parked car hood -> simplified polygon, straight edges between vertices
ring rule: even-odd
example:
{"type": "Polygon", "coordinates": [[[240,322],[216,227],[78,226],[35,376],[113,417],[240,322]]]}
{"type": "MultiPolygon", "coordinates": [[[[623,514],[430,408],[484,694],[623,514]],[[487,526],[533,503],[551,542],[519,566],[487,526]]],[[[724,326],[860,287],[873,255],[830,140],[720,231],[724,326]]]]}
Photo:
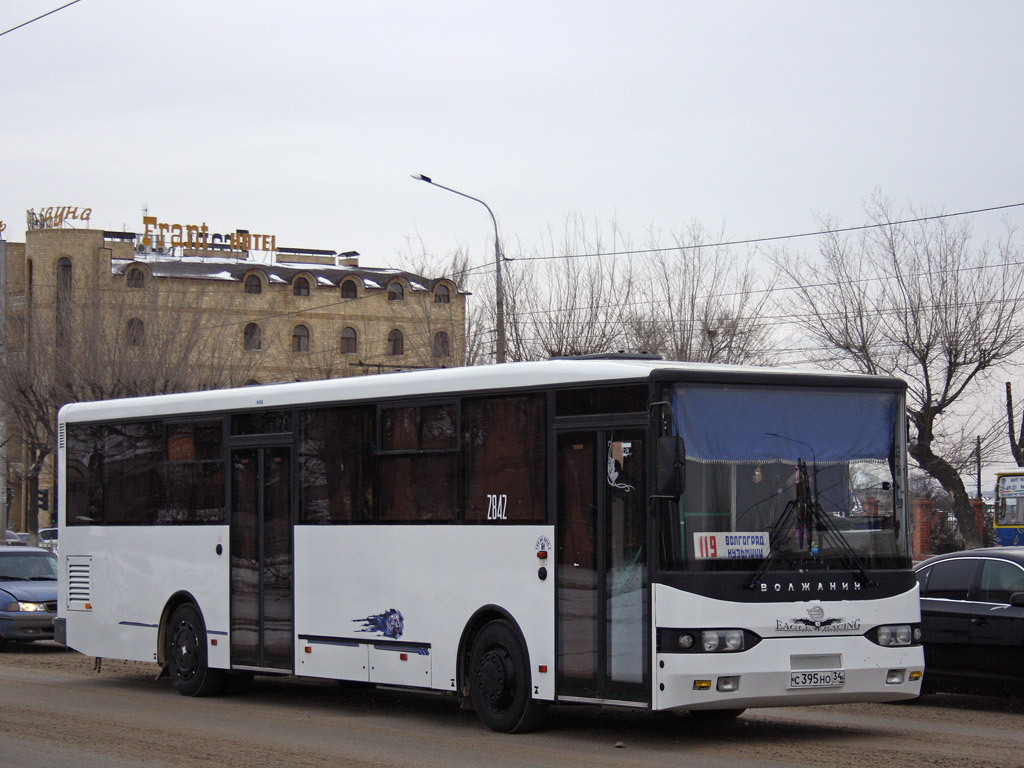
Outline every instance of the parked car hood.
{"type": "MultiPolygon", "coordinates": [[[[55,579],[45,581],[0,581],[0,600],[6,599],[4,593],[9,594],[11,599],[29,602],[39,602],[54,601],[57,597],[57,583],[55,579]]],[[[0,604],[0,610],[7,606],[0,604]]]]}

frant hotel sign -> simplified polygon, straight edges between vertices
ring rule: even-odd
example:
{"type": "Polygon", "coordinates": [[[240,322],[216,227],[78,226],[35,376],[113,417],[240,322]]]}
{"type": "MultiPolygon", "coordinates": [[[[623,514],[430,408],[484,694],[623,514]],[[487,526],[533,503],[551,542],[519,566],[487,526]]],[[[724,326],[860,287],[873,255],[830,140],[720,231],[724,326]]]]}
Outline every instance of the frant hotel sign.
{"type": "Polygon", "coordinates": [[[152,216],[143,216],[144,231],[141,244],[146,247],[163,245],[173,247],[203,248],[209,246],[228,246],[231,250],[246,251],[250,250],[265,251],[276,251],[276,235],[251,234],[244,231],[227,234],[209,233],[206,223],[199,225],[188,225],[164,223],[152,216]]]}

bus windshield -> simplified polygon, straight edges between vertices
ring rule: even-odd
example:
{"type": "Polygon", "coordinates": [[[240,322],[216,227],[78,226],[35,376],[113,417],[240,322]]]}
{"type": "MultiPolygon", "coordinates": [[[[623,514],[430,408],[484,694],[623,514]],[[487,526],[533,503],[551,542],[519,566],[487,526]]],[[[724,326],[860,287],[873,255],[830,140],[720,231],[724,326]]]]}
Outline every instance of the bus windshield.
{"type": "Polygon", "coordinates": [[[678,384],[670,393],[674,431],[684,439],[686,458],[686,487],[677,505],[661,522],[663,565],[674,570],[747,570],[759,568],[767,558],[773,567],[824,569],[907,566],[906,512],[900,442],[903,420],[902,393],[893,390],[865,389],[797,388],[678,384]]]}
{"type": "Polygon", "coordinates": [[[996,517],[995,524],[999,526],[1024,527],[1024,473],[1012,473],[998,476],[996,487],[996,517]]]}

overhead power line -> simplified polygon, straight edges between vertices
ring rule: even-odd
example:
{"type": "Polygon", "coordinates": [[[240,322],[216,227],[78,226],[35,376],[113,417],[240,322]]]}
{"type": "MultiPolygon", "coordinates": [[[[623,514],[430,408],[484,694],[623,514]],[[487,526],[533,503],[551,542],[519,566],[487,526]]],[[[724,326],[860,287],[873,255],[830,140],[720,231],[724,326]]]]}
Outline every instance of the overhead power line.
{"type": "MultiPolygon", "coordinates": [[[[506,261],[525,261],[554,260],[616,256],[629,256],[701,249],[755,244],[854,232],[965,216],[1023,207],[1024,202],[944,214],[939,214],[915,218],[808,232],[710,243],[700,243],[685,245],[618,251],[505,258],[506,261]]],[[[467,271],[478,268],[474,266],[467,271]]]]}
{"type": "Polygon", "coordinates": [[[62,10],[81,1],[82,0],[73,0],[57,8],[16,26],[2,32],[0,32],[0,37],[21,28],[62,10]]]}

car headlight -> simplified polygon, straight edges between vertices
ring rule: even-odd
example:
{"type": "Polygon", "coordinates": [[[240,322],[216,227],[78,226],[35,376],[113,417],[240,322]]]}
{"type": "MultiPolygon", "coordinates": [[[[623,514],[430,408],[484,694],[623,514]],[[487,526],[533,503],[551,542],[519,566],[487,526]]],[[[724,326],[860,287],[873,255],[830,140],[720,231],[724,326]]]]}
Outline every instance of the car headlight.
{"type": "Polygon", "coordinates": [[[8,612],[46,612],[46,607],[44,603],[38,603],[18,601],[13,601],[6,606],[5,610],[8,612]]]}
{"type": "Polygon", "coordinates": [[[909,646],[920,641],[920,631],[912,625],[904,624],[900,625],[883,625],[876,628],[873,632],[873,640],[878,644],[884,647],[894,647],[909,646]]]}

